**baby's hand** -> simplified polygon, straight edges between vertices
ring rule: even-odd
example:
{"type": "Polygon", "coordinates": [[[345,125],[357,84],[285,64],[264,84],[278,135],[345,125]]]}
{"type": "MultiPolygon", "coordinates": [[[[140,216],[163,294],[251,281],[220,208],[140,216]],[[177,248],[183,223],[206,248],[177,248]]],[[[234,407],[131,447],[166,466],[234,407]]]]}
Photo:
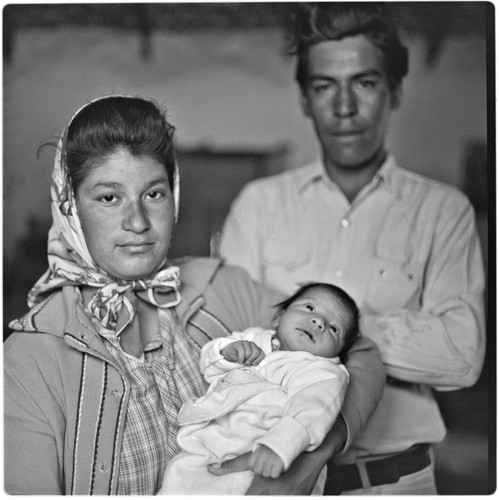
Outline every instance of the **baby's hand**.
{"type": "Polygon", "coordinates": [[[221,350],[221,354],[226,360],[249,366],[252,365],[257,365],[265,356],[264,351],[253,342],[242,340],[240,341],[236,341],[231,343],[221,350]]]}
{"type": "Polygon", "coordinates": [[[259,445],[252,454],[249,460],[249,468],[255,473],[268,478],[278,478],[284,470],[284,463],[280,457],[276,453],[266,446],[262,445],[259,445]]]}

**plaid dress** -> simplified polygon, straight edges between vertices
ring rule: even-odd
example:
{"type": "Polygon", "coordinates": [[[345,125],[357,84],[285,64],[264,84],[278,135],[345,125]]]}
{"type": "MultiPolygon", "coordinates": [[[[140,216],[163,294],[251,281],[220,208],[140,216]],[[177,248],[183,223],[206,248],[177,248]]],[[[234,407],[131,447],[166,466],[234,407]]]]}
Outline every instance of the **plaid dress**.
{"type": "Polygon", "coordinates": [[[176,438],[178,429],[177,414],[184,401],[192,397],[200,397],[207,390],[207,385],[199,371],[199,349],[184,331],[173,309],[158,309],[159,321],[159,332],[152,336],[145,347],[143,357],[139,359],[124,352],[120,347],[118,337],[105,335],[107,348],[120,365],[127,378],[131,388],[126,419],[123,444],[121,452],[118,495],[152,495],[157,493],[161,485],[165,468],[169,460],[179,452],[176,438]]]}

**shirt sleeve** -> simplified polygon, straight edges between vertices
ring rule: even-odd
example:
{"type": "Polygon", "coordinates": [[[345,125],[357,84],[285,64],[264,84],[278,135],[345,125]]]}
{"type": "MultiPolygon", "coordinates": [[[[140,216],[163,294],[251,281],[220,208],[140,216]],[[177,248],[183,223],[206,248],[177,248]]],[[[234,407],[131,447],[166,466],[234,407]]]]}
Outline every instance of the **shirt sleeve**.
{"type": "Polygon", "coordinates": [[[363,310],[362,330],[364,334],[374,340],[379,347],[389,375],[400,380],[431,385],[436,389],[447,390],[471,386],[478,379],[484,359],[485,343],[483,299],[484,285],[484,275],[481,251],[476,229],[473,209],[466,199],[462,204],[447,203],[437,216],[430,258],[426,266],[421,302],[422,306],[420,311],[403,309],[388,311],[382,314],[371,314],[363,310]]]}
{"type": "Polygon", "coordinates": [[[309,360],[302,362],[298,362],[289,367],[292,373],[286,374],[283,384],[288,393],[288,400],[284,409],[282,418],[263,436],[255,442],[255,446],[264,445],[268,447],[281,457],[287,470],[298,455],[304,451],[312,451],[319,446],[337,418],[344,398],[348,381],[348,373],[342,365],[336,365],[329,360],[309,360]]]}

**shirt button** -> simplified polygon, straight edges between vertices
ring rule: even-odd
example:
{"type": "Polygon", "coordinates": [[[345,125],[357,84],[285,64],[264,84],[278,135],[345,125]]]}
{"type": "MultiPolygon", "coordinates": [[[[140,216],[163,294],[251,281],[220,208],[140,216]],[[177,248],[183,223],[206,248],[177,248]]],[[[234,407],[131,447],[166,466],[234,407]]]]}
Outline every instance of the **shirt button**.
{"type": "Polygon", "coordinates": [[[334,274],[335,274],[336,277],[341,277],[343,275],[343,271],[341,269],[337,269],[334,274]]]}
{"type": "Polygon", "coordinates": [[[385,269],[381,269],[379,272],[380,276],[384,278],[385,277],[386,277],[388,273],[387,272],[385,269]]]}
{"type": "Polygon", "coordinates": [[[341,221],[341,225],[345,228],[347,228],[350,224],[350,222],[346,219],[342,219],[341,221]]]}

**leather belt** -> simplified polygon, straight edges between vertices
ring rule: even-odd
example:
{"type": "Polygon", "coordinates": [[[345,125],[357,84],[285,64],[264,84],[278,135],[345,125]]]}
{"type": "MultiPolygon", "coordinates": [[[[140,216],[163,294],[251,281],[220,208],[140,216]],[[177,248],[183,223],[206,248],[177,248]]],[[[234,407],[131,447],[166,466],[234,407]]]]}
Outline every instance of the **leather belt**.
{"type": "Polygon", "coordinates": [[[365,468],[365,472],[371,486],[396,483],[402,477],[419,471],[429,466],[432,462],[429,444],[417,445],[403,452],[384,458],[377,460],[365,460],[350,464],[338,464],[332,465],[328,464],[328,480],[324,494],[331,495],[339,494],[343,491],[349,491],[364,488],[361,476],[361,469],[365,468]]]}

